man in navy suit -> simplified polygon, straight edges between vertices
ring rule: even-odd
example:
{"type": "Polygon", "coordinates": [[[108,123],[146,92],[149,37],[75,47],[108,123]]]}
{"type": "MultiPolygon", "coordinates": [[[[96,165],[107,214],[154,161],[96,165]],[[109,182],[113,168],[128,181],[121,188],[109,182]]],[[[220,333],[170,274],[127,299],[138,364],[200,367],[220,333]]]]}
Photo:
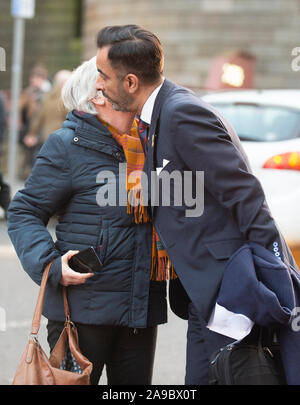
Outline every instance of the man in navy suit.
{"type": "Polygon", "coordinates": [[[149,125],[147,136],[147,153],[144,170],[148,177],[152,218],[156,231],[174,266],[178,278],[169,282],[169,297],[172,310],[180,317],[188,320],[187,347],[186,384],[207,384],[209,359],[213,352],[233,340],[234,336],[218,333],[206,327],[214,310],[227,259],[246,242],[252,241],[266,248],[286,264],[296,267],[293,257],[268,208],[263,190],[258,180],[251,172],[246,155],[234,130],[219,113],[189,90],[175,84],[163,77],[164,56],[160,41],[153,33],[134,25],[105,27],[98,33],[97,67],[99,72],[97,87],[112,103],[115,109],[136,112],[144,123],[149,125]],[[198,173],[204,173],[204,209],[197,209],[196,197],[194,211],[185,199],[181,205],[174,204],[175,195],[170,191],[170,205],[163,204],[159,192],[157,200],[151,198],[151,173],[157,173],[158,190],[163,194],[159,177],[166,172],[171,175],[175,170],[182,175],[182,190],[186,186],[194,191],[200,189],[198,173]],[[186,184],[184,172],[192,173],[191,184],[186,184]]]}

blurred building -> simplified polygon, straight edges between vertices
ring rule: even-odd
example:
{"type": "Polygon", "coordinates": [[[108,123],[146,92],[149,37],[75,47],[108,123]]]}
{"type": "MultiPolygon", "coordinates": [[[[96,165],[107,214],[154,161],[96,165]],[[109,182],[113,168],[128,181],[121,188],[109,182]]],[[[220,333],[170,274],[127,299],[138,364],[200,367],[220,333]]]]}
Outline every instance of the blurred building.
{"type": "MultiPolygon", "coordinates": [[[[260,88],[299,88],[300,82],[300,72],[294,72],[291,66],[293,57],[291,53],[293,48],[300,47],[300,0],[112,0],[84,0],[83,55],[86,59],[96,53],[96,34],[101,27],[109,25],[135,23],[143,26],[157,33],[163,44],[166,56],[165,73],[168,78],[185,85],[200,87],[204,87],[215,57],[234,52],[242,52],[252,55],[255,61],[254,86],[260,88]]],[[[237,68],[226,65],[227,71],[225,76],[229,77],[237,68]]]]}
{"type": "MultiPolygon", "coordinates": [[[[37,63],[43,63],[47,68],[51,80],[58,70],[65,69],[74,69],[81,62],[81,12],[82,0],[36,0],[35,13],[35,17],[25,22],[24,58],[23,73],[23,86],[27,84],[30,69],[37,63]]],[[[11,0],[0,0],[0,47],[6,50],[6,72],[0,72],[0,89],[7,89],[10,87],[13,34],[13,18],[11,15],[11,0]]]]}
{"type": "MultiPolygon", "coordinates": [[[[44,65],[48,72],[49,78],[51,82],[58,71],[62,69],[72,70],[80,64],[82,52],[81,47],[82,7],[84,0],[35,0],[35,15],[33,19],[25,20],[24,53],[22,79],[24,88],[28,85],[30,72],[36,64],[40,64],[44,65]]],[[[0,91],[5,97],[6,111],[9,127],[10,109],[10,94],[12,63],[12,52],[14,20],[11,14],[11,0],[0,0],[0,51],[5,53],[5,72],[0,65],[0,91]]],[[[6,131],[3,141],[3,151],[0,161],[0,169],[5,173],[7,169],[8,145],[8,131],[6,131]]],[[[21,160],[23,154],[21,149],[21,160]]]]}
{"type": "MultiPolygon", "coordinates": [[[[292,50],[300,45],[300,0],[63,0],[36,0],[36,11],[34,19],[26,21],[23,80],[25,85],[30,68],[38,61],[46,65],[52,78],[59,69],[73,69],[84,59],[91,57],[96,51],[96,35],[98,30],[105,25],[136,23],[154,31],[160,38],[164,46],[166,57],[165,73],[168,77],[180,83],[191,86],[204,87],[210,71],[214,69],[211,62],[218,57],[234,53],[246,53],[253,56],[255,63],[255,76],[254,85],[259,88],[299,87],[299,73],[292,69],[292,50]]],[[[10,87],[12,42],[13,36],[13,19],[10,13],[11,0],[0,0],[0,48],[5,49],[7,70],[0,73],[0,89],[10,87]]],[[[229,67],[229,75],[235,68],[229,67]]]]}

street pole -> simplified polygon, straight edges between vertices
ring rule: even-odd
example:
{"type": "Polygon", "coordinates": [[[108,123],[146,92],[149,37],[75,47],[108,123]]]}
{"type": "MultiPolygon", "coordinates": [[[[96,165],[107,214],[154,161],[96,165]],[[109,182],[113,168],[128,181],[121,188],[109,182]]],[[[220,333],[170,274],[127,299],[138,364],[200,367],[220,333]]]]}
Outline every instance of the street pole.
{"type": "Polygon", "coordinates": [[[19,121],[19,99],[21,86],[22,76],[23,53],[24,33],[24,27],[25,23],[23,18],[17,17],[14,20],[14,29],[13,52],[12,68],[11,91],[11,115],[10,120],[9,143],[8,172],[8,180],[12,190],[15,190],[16,174],[17,150],[18,143],[19,121]]]}
{"type": "Polygon", "coordinates": [[[14,18],[14,27],[13,50],[12,67],[11,90],[10,128],[9,133],[9,145],[8,168],[8,180],[12,190],[15,191],[18,140],[19,136],[19,100],[22,83],[22,70],[23,60],[24,38],[24,33],[25,19],[30,19],[34,17],[35,11],[35,0],[11,0],[11,13],[14,18]]]}

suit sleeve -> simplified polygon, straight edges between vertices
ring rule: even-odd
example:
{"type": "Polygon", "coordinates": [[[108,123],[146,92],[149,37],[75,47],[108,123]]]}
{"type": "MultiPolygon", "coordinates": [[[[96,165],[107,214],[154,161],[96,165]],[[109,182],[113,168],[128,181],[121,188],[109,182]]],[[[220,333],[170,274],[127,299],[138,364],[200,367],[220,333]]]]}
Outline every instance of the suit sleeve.
{"type": "Polygon", "coordinates": [[[47,225],[49,220],[56,211],[68,201],[71,195],[71,170],[64,145],[58,134],[53,133],[47,140],[41,148],[31,173],[25,184],[24,189],[18,191],[12,200],[8,209],[8,233],[17,254],[24,269],[37,284],[40,284],[44,268],[50,261],[54,260],[49,275],[49,280],[54,286],[58,286],[61,276],[61,253],[57,250],[51,235],[47,229],[47,225]]]}
{"type": "Polygon", "coordinates": [[[263,189],[259,181],[249,170],[246,162],[240,150],[236,147],[220,119],[211,111],[197,105],[189,105],[177,110],[173,120],[173,134],[178,155],[191,171],[204,171],[204,187],[221,205],[229,210],[237,224],[245,240],[256,242],[262,245],[274,253],[274,248],[279,247],[280,256],[282,252],[282,238],[266,203],[263,189]]]}

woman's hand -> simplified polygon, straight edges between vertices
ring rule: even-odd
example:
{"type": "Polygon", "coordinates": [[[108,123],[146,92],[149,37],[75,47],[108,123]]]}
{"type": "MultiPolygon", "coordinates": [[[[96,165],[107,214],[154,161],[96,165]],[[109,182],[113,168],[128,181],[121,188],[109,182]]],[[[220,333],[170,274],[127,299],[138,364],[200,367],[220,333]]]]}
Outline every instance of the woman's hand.
{"type": "Polygon", "coordinates": [[[61,258],[62,268],[62,276],[60,282],[61,284],[65,286],[83,284],[86,280],[94,275],[94,273],[80,273],[73,270],[69,267],[68,262],[71,257],[79,252],[80,251],[76,251],[70,250],[68,252],[64,254],[61,258]]]}

